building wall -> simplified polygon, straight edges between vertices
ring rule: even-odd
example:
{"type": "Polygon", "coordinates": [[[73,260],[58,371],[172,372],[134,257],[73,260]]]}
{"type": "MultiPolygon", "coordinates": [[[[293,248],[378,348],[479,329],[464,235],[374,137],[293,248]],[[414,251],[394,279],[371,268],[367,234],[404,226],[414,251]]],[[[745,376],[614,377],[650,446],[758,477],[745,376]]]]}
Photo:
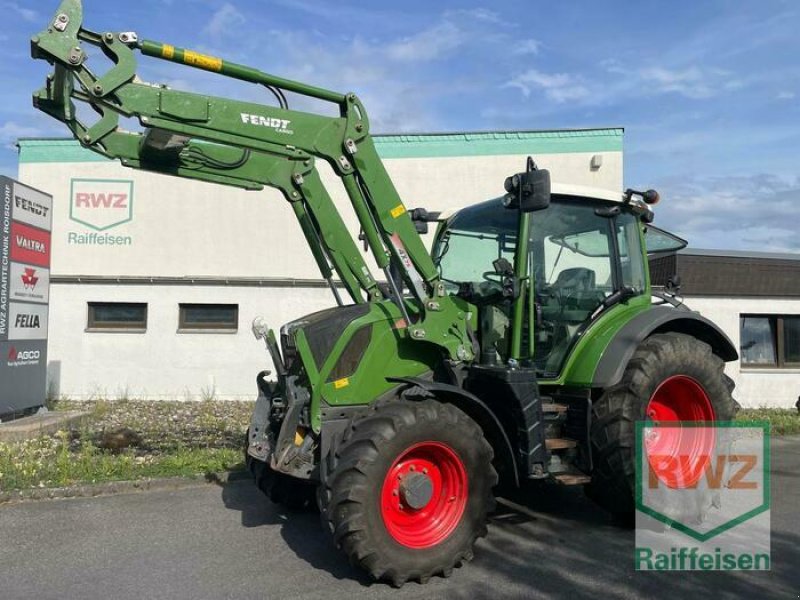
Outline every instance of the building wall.
{"type": "MultiPolygon", "coordinates": [[[[20,142],[20,180],[54,195],[51,306],[48,374],[50,395],[77,398],[252,398],[256,373],[270,364],[264,348],[249,332],[254,316],[262,314],[273,327],[333,304],[331,292],[307,281],[321,278],[288,204],[275,189],[254,192],[131,170],[81,148],[72,140],[29,140],[20,142]],[[147,302],[148,324],[146,333],[100,333],[87,330],[87,302],[147,302]],[[178,305],[183,302],[239,304],[239,325],[237,333],[178,333],[178,305]],[[74,205],[76,189],[97,193],[129,191],[133,186],[128,211],[102,207],[96,214],[74,205]],[[129,282],[130,277],[153,278],[153,283],[129,282]],[[264,286],[247,285],[252,278],[265,280],[264,286]],[[173,278],[167,285],[157,278],[173,278]]],[[[607,130],[399,136],[376,136],[376,146],[406,206],[432,210],[456,208],[501,195],[506,176],[524,169],[527,155],[533,154],[540,167],[550,169],[554,181],[614,190],[622,189],[622,129],[607,130]],[[594,171],[589,164],[596,153],[602,157],[602,166],[594,171]]],[[[326,164],[319,171],[352,232],[359,227],[343,189],[326,164]]]]}
{"type": "Polygon", "coordinates": [[[249,326],[255,316],[264,316],[275,330],[284,323],[330,306],[332,302],[331,292],[326,288],[161,285],[58,284],[51,287],[51,307],[48,376],[49,394],[53,397],[127,399],[255,399],[255,376],[260,370],[273,368],[263,342],[255,339],[249,326]],[[87,301],[116,302],[140,302],[148,304],[147,329],[144,333],[87,331],[87,301]],[[239,305],[239,323],[237,332],[178,333],[179,303],[215,303],[239,305]]]}
{"type": "MultiPolygon", "coordinates": [[[[800,395],[800,369],[781,368],[772,369],[743,367],[740,360],[726,364],[726,374],[732,378],[737,385],[733,396],[745,407],[774,407],[793,408],[800,395]]],[[[685,304],[710,319],[727,333],[737,350],[740,348],[740,316],[747,314],[773,314],[800,315],[800,299],[745,298],[741,297],[698,297],[686,297],[685,304]]]]}

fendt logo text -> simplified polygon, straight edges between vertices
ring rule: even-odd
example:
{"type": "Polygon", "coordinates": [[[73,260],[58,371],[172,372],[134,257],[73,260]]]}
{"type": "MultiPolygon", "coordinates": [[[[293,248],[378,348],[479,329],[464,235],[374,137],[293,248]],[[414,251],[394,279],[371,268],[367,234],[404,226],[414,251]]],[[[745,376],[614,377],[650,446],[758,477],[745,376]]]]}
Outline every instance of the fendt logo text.
{"type": "Polygon", "coordinates": [[[271,128],[277,131],[278,133],[293,134],[293,131],[289,129],[291,121],[283,119],[267,117],[259,115],[245,113],[241,113],[241,117],[242,123],[256,125],[271,128]]]}
{"type": "Polygon", "coordinates": [[[39,217],[47,217],[50,207],[35,201],[20,197],[21,196],[15,196],[15,207],[39,217]]]}

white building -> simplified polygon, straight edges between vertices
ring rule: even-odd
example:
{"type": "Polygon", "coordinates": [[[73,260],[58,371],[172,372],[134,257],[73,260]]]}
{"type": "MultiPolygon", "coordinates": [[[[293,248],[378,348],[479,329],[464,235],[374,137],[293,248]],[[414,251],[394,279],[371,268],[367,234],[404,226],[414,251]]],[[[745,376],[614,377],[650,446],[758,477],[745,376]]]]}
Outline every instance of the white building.
{"type": "MultiPolygon", "coordinates": [[[[252,337],[249,324],[255,316],[263,315],[273,327],[333,304],[332,294],[323,281],[288,203],[275,191],[251,192],[128,169],[80,147],[73,140],[20,140],[20,180],[54,196],[48,366],[50,395],[74,398],[254,398],[256,373],[267,365],[265,349],[252,337]]],[[[501,195],[504,178],[523,169],[529,153],[559,181],[614,190],[622,188],[622,129],[376,136],[376,145],[405,204],[435,210],[458,207],[501,195]]],[[[335,176],[319,163],[324,182],[352,230],[359,229],[347,197],[335,176]]]]}
{"type": "MultiPolygon", "coordinates": [[[[263,346],[252,338],[249,325],[255,315],[263,315],[273,327],[332,304],[334,299],[321,277],[288,204],[277,191],[252,192],[127,169],[86,150],[70,139],[20,140],[20,181],[54,195],[48,367],[50,395],[74,398],[254,398],[254,375],[269,364],[263,346]]],[[[438,210],[462,206],[500,195],[505,177],[524,168],[526,156],[533,155],[540,166],[551,170],[554,181],[618,191],[623,188],[622,129],[376,136],[376,145],[406,205],[438,210]]],[[[793,406],[800,391],[800,371],[776,362],[774,369],[729,364],[728,372],[738,382],[737,398],[745,405],[793,406]]],[[[740,338],[740,314],[800,314],[800,290],[794,296],[772,301],[693,295],[686,301],[724,328],[736,345],[740,338]]],[[[337,179],[321,165],[323,180],[353,231],[359,226],[337,179]]]]}

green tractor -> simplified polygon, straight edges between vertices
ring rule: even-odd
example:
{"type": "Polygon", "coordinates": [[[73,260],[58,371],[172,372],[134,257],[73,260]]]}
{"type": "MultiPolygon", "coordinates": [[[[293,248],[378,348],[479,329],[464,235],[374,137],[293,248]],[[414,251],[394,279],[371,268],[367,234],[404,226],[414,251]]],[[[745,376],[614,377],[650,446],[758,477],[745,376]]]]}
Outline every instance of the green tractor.
{"type": "MultiPolygon", "coordinates": [[[[646,248],[679,248],[682,242],[650,226],[657,193],[629,191],[617,194],[551,186],[549,173],[532,162],[505,181],[502,196],[445,216],[405,208],[375,149],[365,108],[355,94],[332,92],[170,45],[139,39],[135,32],[92,32],[83,28],[80,0],[64,0],[46,29],[32,40],[32,55],[54,65],[46,86],[34,94],[34,106],[65,123],[82,145],[130,167],[254,190],[276,187],[290,203],[323,276],[329,283],[337,305],[282,326],[278,335],[258,318],[253,332],[266,343],[276,373],[257,376],[259,394],[246,442],[247,463],[259,487],[276,502],[297,506],[317,504],[337,546],[375,578],[398,584],[445,574],[472,557],[475,540],[484,534],[496,492],[519,488],[532,479],[585,487],[590,498],[621,517],[633,514],[635,422],[730,421],[737,409],[723,365],[738,355],[724,332],[670,295],[651,291],[646,248]],[[274,105],[192,94],[137,79],[135,52],[262,86],[276,97],[274,105]],[[327,162],[341,181],[360,223],[361,237],[383,276],[377,281],[317,173],[316,159],[327,162]],[[285,91],[331,103],[340,113],[337,118],[289,109],[285,91]],[[114,64],[103,74],[88,69],[85,45],[98,47],[114,64]],[[79,120],[74,100],[90,105],[100,117],[90,125],[79,120]],[[138,118],[143,131],[130,133],[119,128],[119,116],[138,118]],[[432,254],[427,251],[420,235],[434,222],[437,227],[432,254]]],[[[648,437],[645,444],[662,456],[678,453],[681,436],[648,437]]]]}

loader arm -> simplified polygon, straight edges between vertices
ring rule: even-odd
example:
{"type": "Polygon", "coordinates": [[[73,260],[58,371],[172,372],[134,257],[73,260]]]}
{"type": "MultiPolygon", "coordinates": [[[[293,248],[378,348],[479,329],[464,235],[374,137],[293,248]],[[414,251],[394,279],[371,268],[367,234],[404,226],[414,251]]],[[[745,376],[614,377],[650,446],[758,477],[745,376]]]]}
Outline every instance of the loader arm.
{"type": "Polygon", "coordinates": [[[314,158],[326,161],[341,180],[358,219],[367,245],[389,284],[391,300],[398,306],[412,339],[435,343],[443,347],[451,359],[470,360],[473,354],[467,331],[468,311],[446,293],[435,266],[378,155],[369,132],[367,112],[354,93],[341,94],[268,74],[248,67],[157,42],[142,41],[132,32],[96,33],[83,28],[81,0],[64,0],[47,28],[32,39],[32,56],[55,65],[45,87],[34,95],[34,106],[65,123],[83,146],[131,167],[249,189],[260,189],[266,185],[280,189],[292,206],[324,277],[331,282],[331,263],[354,302],[382,300],[382,295],[343,220],[314,168],[314,158]],[[268,87],[279,97],[280,107],[173,90],[137,79],[135,52],[268,87]],[[282,91],[289,91],[337,105],[339,118],[288,109],[282,91]],[[99,47],[113,65],[106,73],[96,75],[88,67],[84,44],[99,47]],[[84,124],[77,118],[74,101],[87,103],[100,116],[94,123],[84,124]],[[119,117],[137,118],[145,130],[144,134],[121,131],[119,117]]]}

